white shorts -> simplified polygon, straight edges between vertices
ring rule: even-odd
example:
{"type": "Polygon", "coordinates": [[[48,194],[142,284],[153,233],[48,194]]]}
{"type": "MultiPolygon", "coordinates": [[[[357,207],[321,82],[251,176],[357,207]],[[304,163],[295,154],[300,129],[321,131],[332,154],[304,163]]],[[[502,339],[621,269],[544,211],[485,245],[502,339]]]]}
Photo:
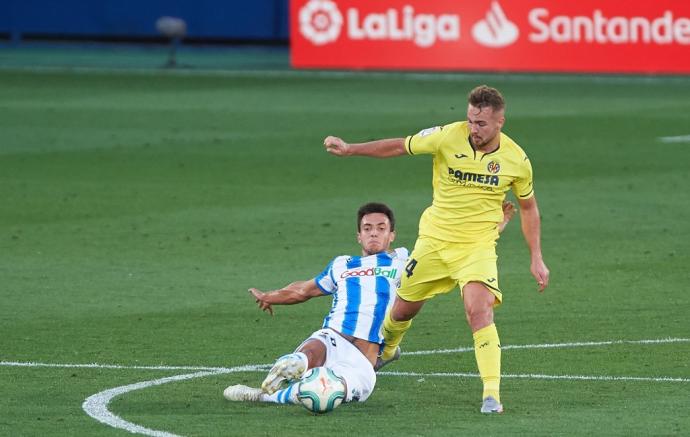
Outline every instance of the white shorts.
{"type": "Polygon", "coordinates": [[[326,359],[323,365],[345,379],[348,391],[344,402],[363,402],[369,397],[373,390],[376,382],[376,374],[369,360],[351,343],[332,329],[319,329],[301,344],[313,339],[320,341],[326,346],[326,359]]]}

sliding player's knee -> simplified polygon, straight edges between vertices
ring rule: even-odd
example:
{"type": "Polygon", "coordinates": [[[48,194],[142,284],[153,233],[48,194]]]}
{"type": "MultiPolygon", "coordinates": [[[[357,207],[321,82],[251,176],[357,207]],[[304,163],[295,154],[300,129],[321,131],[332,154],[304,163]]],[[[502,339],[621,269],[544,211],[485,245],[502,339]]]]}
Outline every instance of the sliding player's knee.
{"type": "Polygon", "coordinates": [[[324,345],[320,341],[316,340],[310,340],[305,343],[300,347],[299,352],[303,353],[307,356],[309,368],[322,366],[325,362],[326,358],[326,349],[324,345]]]}

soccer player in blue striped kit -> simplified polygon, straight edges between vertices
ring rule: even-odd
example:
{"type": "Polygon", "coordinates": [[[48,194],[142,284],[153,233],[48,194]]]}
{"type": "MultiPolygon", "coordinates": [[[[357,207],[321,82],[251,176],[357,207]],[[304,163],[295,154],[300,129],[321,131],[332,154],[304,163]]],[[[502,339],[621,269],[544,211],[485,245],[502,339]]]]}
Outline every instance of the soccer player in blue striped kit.
{"type": "Polygon", "coordinates": [[[408,250],[404,248],[391,250],[390,246],[395,238],[395,221],[393,213],[386,205],[378,203],[367,203],[359,209],[357,219],[357,240],[362,248],[362,256],[339,256],[333,259],[321,274],[311,280],[294,282],[278,290],[263,292],[255,288],[249,290],[260,308],[272,314],[272,305],[287,305],[301,303],[315,297],[333,296],[332,306],[321,327],[300,345],[294,353],[280,357],[269,372],[260,389],[239,385],[230,386],[224,392],[225,398],[235,401],[257,401],[281,403],[297,403],[296,384],[308,368],[326,366],[344,379],[347,388],[345,402],[365,401],[373,390],[376,380],[374,368],[383,339],[381,329],[385,313],[392,302],[408,257],[408,250]]]}
{"type": "MultiPolygon", "coordinates": [[[[310,280],[294,282],[280,289],[264,293],[255,287],[249,290],[259,307],[273,315],[272,305],[288,305],[302,303],[314,297],[333,296],[331,311],[325,317],[322,327],[305,340],[294,352],[280,357],[268,373],[260,388],[237,385],[227,387],[224,391],[224,398],[233,401],[288,403],[297,403],[297,383],[307,370],[314,367],[327,367],[345,380],[346,394],[344,402],[365,401],[373,391],[376,381],[375,365],[383,343],[382,325],[386,311],[390,309],[409,255],[408,250],[402,247],[391,250],[390,246],[395,238],[395,219],[392,210],[383,203],[368,203],[359,208],[357,216],[357,240],[362,249],[362,256],[339,256],[333,259],[321,274],[310,280]]],[[[504,220],[500,227],[501,231],[514,214],[514,206],[507,201],[503,206],[504,220]]]]}

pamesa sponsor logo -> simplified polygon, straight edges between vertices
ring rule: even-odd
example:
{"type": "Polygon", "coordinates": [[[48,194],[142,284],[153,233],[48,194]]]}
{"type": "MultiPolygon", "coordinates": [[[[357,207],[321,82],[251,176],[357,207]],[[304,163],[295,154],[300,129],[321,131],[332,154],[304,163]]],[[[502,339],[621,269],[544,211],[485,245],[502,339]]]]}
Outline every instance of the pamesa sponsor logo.
{"type": "Polygon", "coordinates": [[[480,174],[469,172],[464,172],[460,170],[448,167],[448,173],[451,178],[458,182],[473,182],[486,185],[497,186],[499,185],[499,176],[493,175],[480,174]]]}

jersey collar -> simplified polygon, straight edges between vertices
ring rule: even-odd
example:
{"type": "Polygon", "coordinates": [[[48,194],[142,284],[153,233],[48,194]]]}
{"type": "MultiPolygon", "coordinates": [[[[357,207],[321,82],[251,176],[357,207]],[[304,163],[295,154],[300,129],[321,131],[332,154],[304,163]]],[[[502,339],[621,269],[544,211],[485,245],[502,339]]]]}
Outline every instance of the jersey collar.
{"type": "MultiPolygon", "coordinates": [[[[480,160],[481,162],[485,156],[490,155],[495,153],[501,148],[500,140],[499,143],[495,149],[491,151],[486,153],[480,152],[478,153],[482,153],[480,160]]],[[[467,140],[471,147],[474,154],[474,159],[476,159],[476,156],[478,151],[473,144],[471,139],[471,135],[469,135],[467,139],[467,140]]]]}

